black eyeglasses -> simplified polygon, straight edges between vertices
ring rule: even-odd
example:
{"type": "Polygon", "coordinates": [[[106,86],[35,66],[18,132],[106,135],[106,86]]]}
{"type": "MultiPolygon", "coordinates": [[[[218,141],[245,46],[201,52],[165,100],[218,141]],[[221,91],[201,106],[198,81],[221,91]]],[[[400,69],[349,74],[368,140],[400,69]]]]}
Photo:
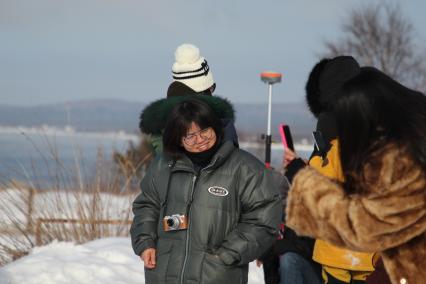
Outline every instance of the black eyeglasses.
{"type": "Polygon", "coordinates": [[[197,136],[198,136],[204,141],[212,138],[214,131],[211,127],[209,127],[199,131],[189,134],[184,137],[183,138],[184,143],[189,146],[192,146],[196,144],[197,142],[197,136]]]}

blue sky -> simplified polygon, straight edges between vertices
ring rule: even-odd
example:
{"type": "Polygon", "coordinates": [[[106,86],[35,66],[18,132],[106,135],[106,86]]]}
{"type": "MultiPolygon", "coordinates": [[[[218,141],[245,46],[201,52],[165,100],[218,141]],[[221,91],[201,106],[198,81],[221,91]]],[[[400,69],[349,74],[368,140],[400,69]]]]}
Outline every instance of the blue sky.
{"type": "MultiPolygon", "coordinates": [[[[267,87],[259,79],[260,71],[273,70],[284,73],[282,83],[274,86],[273,97],[274,102],[291,102],[304,100],[304,85],[309,72],[324,50],[324,41],[339,38],[341,25],[349,10],[371,2],[378,3],[383,1],[361,0],[326,0],[322,1],[294,0],[259,1],[239,0],[184,0],[180,1],[112,0],[0,0],[0,104],[39,105],[86,99],[115,98],[138,102],[148,102],[164,96],[171,79],[171,67],[174,60],[174,51],[179,44],[188,42],[199,46],[202,55],[208,60],[217,85],[216,93],[235,102],[267,102],[267,87]]],[[[426,0],[392,0],[401,5],[403,12],[411,21],[417,31],[419,48],[426,49],[426,20],[424,16],[426,0]]]]}

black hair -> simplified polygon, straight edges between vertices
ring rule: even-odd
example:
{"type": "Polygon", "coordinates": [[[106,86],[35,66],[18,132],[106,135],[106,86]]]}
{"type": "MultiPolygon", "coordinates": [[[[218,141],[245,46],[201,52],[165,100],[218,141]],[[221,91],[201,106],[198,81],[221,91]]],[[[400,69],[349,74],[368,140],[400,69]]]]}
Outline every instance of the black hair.
{"type": "Polygon", "coordinates": [[[390,143],[396,143],[398,147],[406,149],[411,157],[422,169],[426,171],[426,98],[424,94],[409,89],[373,67],[363,67],[359,75],[344,83],[334,107],[334,112],[336,117],[340,147],[340,155],[345,181],[345,190],[349,192],[358,191],[354,182],[356,176],[362,173],[362,168],[371,153],[390,143]]]}
{"type": "Polygon", "coordinates": [[[216,87],[216,83],[215,83],[209,88],[203,91],[199,92],[194,91],[194,90],[185,84],[179,81],[173,81],[169,86],[167,92],[167,98],[172,97],[184,96],[189,95],[207,95],[212,96],[212,93],[216,87]]]}
{"type": "Polygon", "coordinates": [[[173,81],[169,86],[167,92],[167,98],[172,97],[190,95],[194,95],[198,93],[183,83],[179,81],[173,81]]]}
{"type": "Polygon", "coordinates": [[[223,126],[221,120],[209,106],[209,105],[195,97],[191,96],[176,105],[172,110],[167,119],[163,135],[163,147],[165,152],[175,159],[178,159],[182,154],[184,150],[182,143],[182,138],[187,135],[187,131],[190,127],[192,122],[198,125],[201,129],[212,127],[216,135],[217,143],[221,141],[223,137],[223,126]]]}

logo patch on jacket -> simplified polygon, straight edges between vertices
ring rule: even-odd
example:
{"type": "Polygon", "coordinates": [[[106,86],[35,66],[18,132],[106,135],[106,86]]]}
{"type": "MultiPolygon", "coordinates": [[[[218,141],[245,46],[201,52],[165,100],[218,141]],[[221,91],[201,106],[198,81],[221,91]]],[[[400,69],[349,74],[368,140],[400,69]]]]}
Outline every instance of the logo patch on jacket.
{"type": "Polygon", "coordinates": [[[208,192],[213,195],[223,197],[228,195],[229,193],[229,191],[225,188],[217,186],[213,186],[208,188],[208,192]]]}

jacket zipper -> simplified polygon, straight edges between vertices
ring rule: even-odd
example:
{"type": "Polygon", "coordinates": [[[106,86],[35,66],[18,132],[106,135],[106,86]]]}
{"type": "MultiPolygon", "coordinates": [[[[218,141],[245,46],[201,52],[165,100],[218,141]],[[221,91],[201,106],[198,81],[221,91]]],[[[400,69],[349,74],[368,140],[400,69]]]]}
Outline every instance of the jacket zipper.
{"type": "Polygon", "coordinates": [[[189,203],[188,216],[187,215],[188,221],[188,228],[186,234],[186,235],[185,256],[181,272],[181,279],[180,283],[183,284],[185,270],[188,257],[189,245],[189,236],[191,228],[189,218],[191,209],[191,205],[194,193],[195,186],[197,178],[197,175],[194,175],[193,180],[189,203]]]}

